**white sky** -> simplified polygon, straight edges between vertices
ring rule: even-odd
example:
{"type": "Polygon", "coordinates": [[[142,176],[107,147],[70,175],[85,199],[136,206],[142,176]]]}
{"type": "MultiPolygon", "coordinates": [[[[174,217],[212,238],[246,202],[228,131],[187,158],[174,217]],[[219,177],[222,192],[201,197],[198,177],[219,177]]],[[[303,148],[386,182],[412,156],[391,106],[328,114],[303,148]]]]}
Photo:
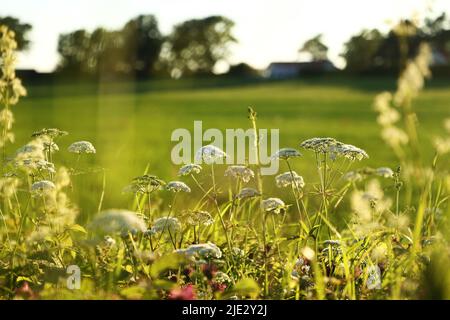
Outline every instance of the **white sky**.
{"type": "Polygon", "coordinates": [[[228,17],[236,23],[234,34],[239,41],[238,45],[233,46],[231,62],[246,62],[257,68],[263,68],[273,61],[292,61],[298,59],[297,51],[303,42],[319,33],[325,34],[323,39],[330,49],[330,58],[339,65],[343,65],[339,56],[343,44],[352,35],[365,28],[378,28],[384,31],[388,30],[389,24],[403,18],[417,16],[421,19],[430,14],[430,7],[433,17],[445,10],[450,17],[450,0],[238,0],[79,0],[75,1],[63,0],[2,0],[0,16],[12,15],[34,26],[30,36],[33,45],[28,52],[20,56],[19,68],[34,68],[40,71],[51,71],[58,61],[57,42],[59,34],[82,28],[92,30],[99,26],[113,29],[122,27],[128,20],[139,14],[155,14],[159,21],[160,30],[164,33],[169,33],[173,25],[188,19],[220,14],[228,17]]]}

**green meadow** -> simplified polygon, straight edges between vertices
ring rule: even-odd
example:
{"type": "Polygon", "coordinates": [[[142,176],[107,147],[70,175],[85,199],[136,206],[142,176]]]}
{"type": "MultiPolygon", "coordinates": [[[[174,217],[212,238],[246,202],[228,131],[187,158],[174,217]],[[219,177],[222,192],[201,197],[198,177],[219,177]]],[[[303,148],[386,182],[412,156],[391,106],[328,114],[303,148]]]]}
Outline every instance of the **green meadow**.
{"type": "MultiPolygon", "coordinates": [[[[104,196],[102,208],[129,207],[132,197],[122,193],[122,188],[134,177],[142,174],[145,169],[167,181],[175,179],[179,167],[172,164],[170,158],[171,150],[176,143],[171,141],[171,134],[174,129],[183,128],[193,131],[193,120],[203,120],[203,130],[209,128],[228,129],[241,128],[246,129],[250,127],[246,108],[251,105],[258,113],[258,128],[280,129],[280,147],[299,147],[300,142],[310,137],[329,136],[365,149],[371,158],[353,165],[357,167],[368,166],[397,166],[393,152],[382,141],[376,119],[376,114],[372,107],[374,96],[384,90],[395,91],[395,78],[334,78],[271,82],[261,81],[248,83],[225,80],[195,80],[105,83],[95,84],[65,82],[52,85],[26,85],[29,94],[14,108],[16,143],[8,148],[9,154],[28,141],[33,131],[53,127],[68,131],[69,135],[58,140],[60,151],[55,155],[56,161],[66,166],[83,170],[87,173],[73,178],[73,195],[80,208],[81,223],[97,210],[103,188],[104,196]],[[82,155],[78,161],[73,154],[67,152],[68,145],[77,140],[87,140],[93,142],[98,152],[94,155],[82,155]]],[[[432,79],[426,84],[426,88],[414,102],[414,107],[417,112],[421,144],[425,155],[431,159],[433,155],[430,138],[443,132],[442,120],[449,115],[450,81],[432,79]]],[[[316,173],[309,169],[314,161],[312,153],[303,151],[304,157],[294,161],[295,170],[304,177],[306,182],[317,182],[316,173]]],[[[281,191],[274,188],[273,193],[277,197],[281,191]]],[[[280,167],[282,173],[288,168],[280,167]]]]}

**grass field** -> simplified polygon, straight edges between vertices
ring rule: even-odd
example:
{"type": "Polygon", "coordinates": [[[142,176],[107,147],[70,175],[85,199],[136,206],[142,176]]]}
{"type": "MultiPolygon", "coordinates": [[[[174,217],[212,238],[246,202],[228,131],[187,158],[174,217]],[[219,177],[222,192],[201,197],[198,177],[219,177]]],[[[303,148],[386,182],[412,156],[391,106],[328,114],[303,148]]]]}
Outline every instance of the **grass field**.
{"type": "MultiPolygon", "coordinates": [[[[314,136],[330,136],[365,149],[371,157],[356,166],[396,166],[396,160],[389,148],[383,146],[372,105],[374,96],[381,91],[395,89],[395,80],[386,78],[360,78],[356,79],[335,78],[304,81],[261,82],[248,84],[216,83],[203,80],[171,83],[120,83],[92,86],[88,84],[71,84],[27,86],[29,94],[14,110],[16,119],[16,144],[9,149],[17,148],[28,141],[31,133],[45,127],[56,127],[71,133],[59,141],[61,151],[56,154],[57,160],[69,166],[75,164],[75,156],[65,151],[72,141],[89,140],[97,147],[97,155],[82,157],[80,167],[106,168],[106,184],[103,208],[128,206],[130,198],[121,193],[122,188],[134,177],[141,174],[149,163],[149,171],[167,180],[175,179],[178,168],[170,162],[170,152],[175,143],[170,141],[171,132],[178,127],[193,130],[193,120],[202,120],[204,130],[208,128],[248,128],[247,107],[252,105],[259,114],[258,123],[260,128],[280,128],[280,147],[298,147],[300,141],[314,136]]],[[[419,117],[419,126],[424,150],[431,159],[430,137],[443,131],[441,120],[450,115],[450,81],[431,80],[414,105],[419,117]]],[[[76,196],[81,211],[80,218],[83,222],[97,208],[104,175],[99,172],[74,180],[76,196]]],[[[306,152],[304,158],[295,161],[296,170],[309,182],[315,173],[305,170],[313,161],[312,155],[306,152]]]]}

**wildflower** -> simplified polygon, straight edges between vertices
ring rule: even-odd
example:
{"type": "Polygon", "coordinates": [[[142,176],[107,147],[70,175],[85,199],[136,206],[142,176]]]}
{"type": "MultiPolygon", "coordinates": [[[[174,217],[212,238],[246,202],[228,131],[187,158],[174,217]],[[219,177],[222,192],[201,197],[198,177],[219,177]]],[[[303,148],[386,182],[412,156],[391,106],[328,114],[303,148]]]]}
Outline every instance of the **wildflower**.
{"type": "Polygon", "coordinates": [[[302,255],[308,260],[310,261],[314,260],[315,254],[314,250],[309,247],[304,247],[301,251],[302,255]]]}
{"type": "Polygon", "coordinates": [[[164,181],[153,175],[145,175],[134,178],[130,185],[126,186],[123,190],[123,192],[128,192],[138,194],[146,194],[151,193],[159,189],[166,184],[164,181]]]}
{"type": "Polygon", "coordinates": [[[44,141],[43,144],[44,150],[49,152],[52,153],[59,151],[59,147],[58,146],[55,142],[51,141],[44,141]]]}
{"type": "Polygon", "coordinates": [[[375,170],[375,173],[379,176],[386,178],[392,178],[394,174],[393,170],[387,167],[380,167],[375,170]]]}
{"type": "Polygon", "coordinates": [[[45,159],[44,150],[41,139],[34,139],[27,144],[23,146],[16,150],[15,156],[14,159],[16,162],[20,162],[21,160],[28,159],[45,159]]]}
{"type": "Polygon", "coordinates": [[[214,221],[214,219],[209,212],[201,210],[192,210],[194,211],[189,211],[186,213],[184,215],[188,224],[193,226],[198,225],[203,225],[207,226],[212,224],[214,221]]]}
{"type": "Polygon", "coordinates": [[[333,138],[327,137],[323,138],[319,138],[315,138],[307,139],[300,144],[300,146],[306,149],[312,150],[317,153],[326,153],[330,152],[330,148],[337,145],[342,143],[333,138]]]}
{"type": "Polygon", "coordinates": [[[116,242],[113,238],[107,235],[107,236],[104,237],[104,242],[107,247],[111,247],[115,246],[116,242]]]}
{"type": "Polygon", "coordinates": [[[222,253],[219,247],[218,247],[214,244],[210,242],[207,242],[209,243],[191,245],[185,249],[181,249],[177,250],[177,252],[196,258],[205,258],[207,259],[214,258],[218,259],[222,257],[222,253]]]}
{"type": "Polygon", "coordinates": [[[172,289],[169,294],[168,299],[171,300],[194,300],[196,299],[196,295],[195,288],[191,283],[187,285],[180,288],[172,289]]]}
{"type": "Polygon", "coordinates": [[[229,176],[238,179],[242,180],[242,182],[247,183],[251,180],[250,179],[254,177],[254,172],[249,168],[245,166],[239,165],[232,165],[234,166],[229,166],[226,170],[224,174],[225,176],[229,176]]]}
{"type": "Polygon", "coordinates": [[[390,214],[387,221],[388,226],[398,230],[407,230],[409,226],[410,220],[408,216],[402,213],[398,214],[390,214]]]}
{"type": "Polygon", "coordinates": [[[243,258],[241,257],[245,257],[245,253],[244,250],[241,249],[237,247],[233,247],[232,250],[233,254],[238,257],[243,258]]]}
{"type": "Polygon", "coordinates": [[[173,192],[177,193],[178,192],[187,192],[187,193],[191,192],[191,190],[184,182],[178,181],[172,181],[167,184],[166,189],[173,192]]]}
{"type": "Polygon", "coordinates": [[[261,195],[258,191],[252,188],[242,188],[240,192],[236,196],[236,198],[243,199],[247,198],[251,198],[256,197],[261,195]]]}
{"type": "Polygon", "coordinates": [[[305,184],[302,176],[300,176],[294,171],[290,172],[286,172],[279,175],[275,177],[277,187],[281,188],[284,187],[293,186],[297,188],[302,188],[306,185],[305,184]]]}
{"type": "Polygon", "coordinates": [[[1,178],[0,179],[0,197],[7,198],[9,198],[13,196],[16,192],[20,184],[20,179],[14,176],[5,176],[1,178]]]}
{"type": "Polygon", "coordinates": [[[361,181],[363,179],[363,175],[359,172],[355,171],[350,171],[345,174],[344,173],[343,179],[344,179],[348,181],[361,181]]]}
{"type": "Polygon", "coordinates": [[[53,182],[46,180],[42,180],[40,181],[34,182],[31,186],[31,190],[32,194],[38,195],[40,194],[44,194],[51,191],[55,190],[55,186],[53,182]]]}
{"type": "Polygon", "coordinates": [[[377,122],[382,126],[387,126],[392,125],[397,122],[400,118],[400,116],[399,112],[392,108],[390,108],[381,112],[380,113],[377,118],[377,122]]]}
{"type": "Polygon", "coordinates": [[[174,217],[162,217],[155,220],[151,229],[151,232],[154,233],[164,232],[166,230],[170,231],[172,233],[178,232],[181,228],[181,225],[178,219],[174,217]]]}
{"type": "Polygon", "coordinates": [[[203,161],[207,164],[211,164],[217,162],[217,161],[227,157],[227,155],[224,151],[217,147],[213,145],[207,145],[202,147],[196,152],[196,153],[195,157],[197,161],[203,161]]]}
{"type": "Polygon", "coordinates": [[[10,109],[2,109],[4,110],[0,111],[0,125],[6,130],[11,130],[14,122],[14,116],[10,109]]]}
{"type": "Polygon", "coordinates": [[[276,159],[281,159],[286,160],[290,158],[293,158],[302,156],[300,152],[295,149],[291,148],[283,148],[274,153],[271,157],[271,159],[275,160],[276,159]]]}
{"type": "Polygon", "coordinates": [[[386,142],[388,144],[391,146],[396,147],[400,145],[404,145],[408,143],[409,139],[407,134],[402,130],[396,127],[392,126],[389,126],[382,129],[382,134],[381,132],[382,137],[386,142]]]}
{"type": "Polygon", "coordinates": [[[361,161],[362,159],[367,158],[369,157],[367,153],[363,150],[359,148],[349,144],[344,144],[340,143],[334,145],[330,147],[330,150],[333,155],[340,155],[352,161],[357,160],[361,161]]]}
{"type": "Polygon", "coordinates": [[[50,128],[48,129],[44,128],[43,130],[37,131],[32,134],[32,137],[37,138],[35,137],[40,137],[44,136],[48,137],[52,139],[63,136],[68,135],[68,132],[60,130],[56,128],[50,128]]]}
{"type": "Polygon", "coordinates": [[[57,172],[56,176],[55,177],[55,184],[57,188],[57,189],[61,189],[70,185],[71,181],[70,179],[70,175],[68,169],[64,167],[60,167],[57,172]]]}
{"type": "Polygon", "coordinates": [[[438,154],[443,155],[450,152],[450,138],[435,137],[433,142],[434,144],[434,146],[438,154]]]}
{"type": "Polygon", "coordinates": [[[118,209],[110,209],[102,212],[97,215],[90,224],[90,228],[100,233],[108,234],[117,233],[127,234],[129,233],[144,232],[146,229],[146,225],[144,221],[134,212],[126,210],[118,209]]]}
{"type": "Polygon", "coordinates": [[[226,273],[219,271],[217,272],[216,272],[214,277],[214,281],[221,284],[227,284],[231,283],[231,279],[226,273]]]}
{"type": "Polygon", "coordinates": [[[68,147],[68,151],[72,153],[81,154],[83,153],[88,154],[95,154],[96,152],[96,150],[92,143],[88,141],[78,141],[73,143],[68,147]]]}
{"type": "Polygon", "coordinates": [[[367,272],[368,274],[366,285],[368,290],[381,289],[381,271],[377,264],[369,267],[367,272]]]}
{"type": "Polygon", "coordinates": [[[273,212],[277,214],[281,212],[279,211],[286,209],[287,207],[283,201],[281,199],[277,198],[269,198],[267,199],[262,201],[262,207],[264,211],[269,212],[273,212]]]}
{"type": "Polygon", "coordinates": [[[21,286],[15,290],[15,293],[16,297],[19,297],[23,299],[32,299],[36,297],[36,295],[33,291],[26,280],[25,280],[21,286]]]}
{"type": "Polygon", "coordinates": [[[374,106],[375,110],[379,112],[382,112],[391,109],[391,106],[390,106],[392,99],[393,98],[391,93],[389,92],[384,92],[379,94],[375,97],[374,106]]]}
{"type": "Polygon", "coordinates": [[[202,167],[200,165],[196,164],[187,164],[180,168],[180,169],[178,173],[179,176],[185,176],[193,174],[193,173],[198,174],[202,169],[202,167]]]}
{"type": "Polygon", "coordinates": [[[450,132],[450,118],[446,118],[448,119],[445,119],[444,123],[444,127],[449,134],[450,132]]]}
{"type": "Polygon", "coordinates": [[[387,255],[387,246],[385,243],[381,243],[372,249],[371,256],[372,261],[377,262],[375,263],[381,262],[385,260],[387,255]]]}
{"type": "Polygon", "coordinates": [[[36,171],[41,172],[56,173],[54,164],[45,160],[41,159],[24,159],[24,160],[16,162],[16,166],[17,166],[21,167],[30,171],[36,171]]]}

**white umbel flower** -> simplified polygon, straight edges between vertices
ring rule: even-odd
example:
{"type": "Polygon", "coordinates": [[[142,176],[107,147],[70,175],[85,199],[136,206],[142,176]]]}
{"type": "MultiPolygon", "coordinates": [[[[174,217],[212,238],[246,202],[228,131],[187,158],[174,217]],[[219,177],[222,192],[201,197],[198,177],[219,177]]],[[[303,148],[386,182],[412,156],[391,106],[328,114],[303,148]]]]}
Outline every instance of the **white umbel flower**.
{"type": "Polygon", "coordinates": [[[277,187],[282,188],[290,186],[293,186],[298,188],[302,188],[306,185],[305,184],[302,176],[299,175],[294,171],[290,172],[286,172],[279,175],[275,177],[277,187]]]}
{"type": "Polygon", "coordinates": [[[43,194],[53,191],[56,188],[53,182],[46,180],[43,180],[35,182],[31,185],[31,192],[36,195],[43,194]]]}
{"type": "Polygon", "coordinates": [[[201,172],[202,168],[200,165],[196,164],[188,164],[181,167],[178,173],[179,176],[185,176],[193,174],[197,174],[201,172]]]}
{"type": "Polygon", "coordinates": [[[233,165],[231,166],[230,166],[226,169],[224,174],[225,176],[229,176],[240,180],[245,183],[249,183],[250,179],[254,177],[254,171],[249,168],[245,166],[241,165],[233,165]]]}
{"type": "Polygon", "coordinates": [[[143,219],[134,212],[126,210],[118,209],[110,209],[102,212],[97,215],[90,224],[90,228],[100,233],[107,234],[119,233],[126,234],[130,232],[133,233],[146,231],[146,225],[143,219]]]}
{"type": "Polygon", "coordinates": [[[184,182],[178,181],[169,181],[166,187],[167,190],[177,193],[178,192],[187,192],[187,193],[191,192],[191,190],[184,182]]]}
{"type": "Polygon", "coordinates": [[[78,141],[73,143],[68,147],[68,151],[72,153],[80,154],[84,153],[85,154],[95,154],[96,152],[96,150],[92,143],[88,141],[78,141]]]}
{"type": "Polygon", "coordinates": [[[240,192],[236,196],[236,198],[241,199],[251,198],[256,197],[261,195],[262,194],[255,189],[251,188],[242,188],[240,192]]]}
{"type": "Polygon", "coordinates": [[[290,158],[300,157],[301,155],[301,154],[298,150],[291,148],[283,148],[275,152],[271,157],[271,159],[275,160],[276,159],[281,159],[286,160],[290,158]]]}
{"type": "Polygon", "coordinates": [[[180,249],[176,251],[176,252],[184,254],[191,257],[198,258],[215,259],[213,258],[218,259],[222,257],[222,253],[219,247],[211,242],[207,242],[209,243],[191,245],[185,249],[180,249]]]}
{"type": "Polygon", "coordinates": [[[227,155],[224,151],[217,147],[213,145],[208,145],[201,147],[195,154],[196,161],[202,161],[206,163],[207,164],[212,164],[222,159],[227,157],[227,155]]]}
{"type": "Polygon", "coordinates": [[[170,231],[172,233],[178,232],[181,228],[181,225],[178,219],[174,217],[162,217],[155,220],[151,229],[151,233],[157,233],[162,232],[166,230],[170,231]]]}
{"type": "Polygon", "coordinates": [[[285,209],[286,207],[285,203],[280,199],[278,198],[269,198],[264,200],[263,200],[261,204],[262,205],[262,209],[267,212],[273,212],[277,214],[281,212],[280,211],[285,209]]]}
{"type": "Polygon", "coordinates": [[[393,170],[387,167],[379,167],[381,168],[377,168],[375,171],[377,175],[386,178],[392,178],[394,174],[393,170]]]}

